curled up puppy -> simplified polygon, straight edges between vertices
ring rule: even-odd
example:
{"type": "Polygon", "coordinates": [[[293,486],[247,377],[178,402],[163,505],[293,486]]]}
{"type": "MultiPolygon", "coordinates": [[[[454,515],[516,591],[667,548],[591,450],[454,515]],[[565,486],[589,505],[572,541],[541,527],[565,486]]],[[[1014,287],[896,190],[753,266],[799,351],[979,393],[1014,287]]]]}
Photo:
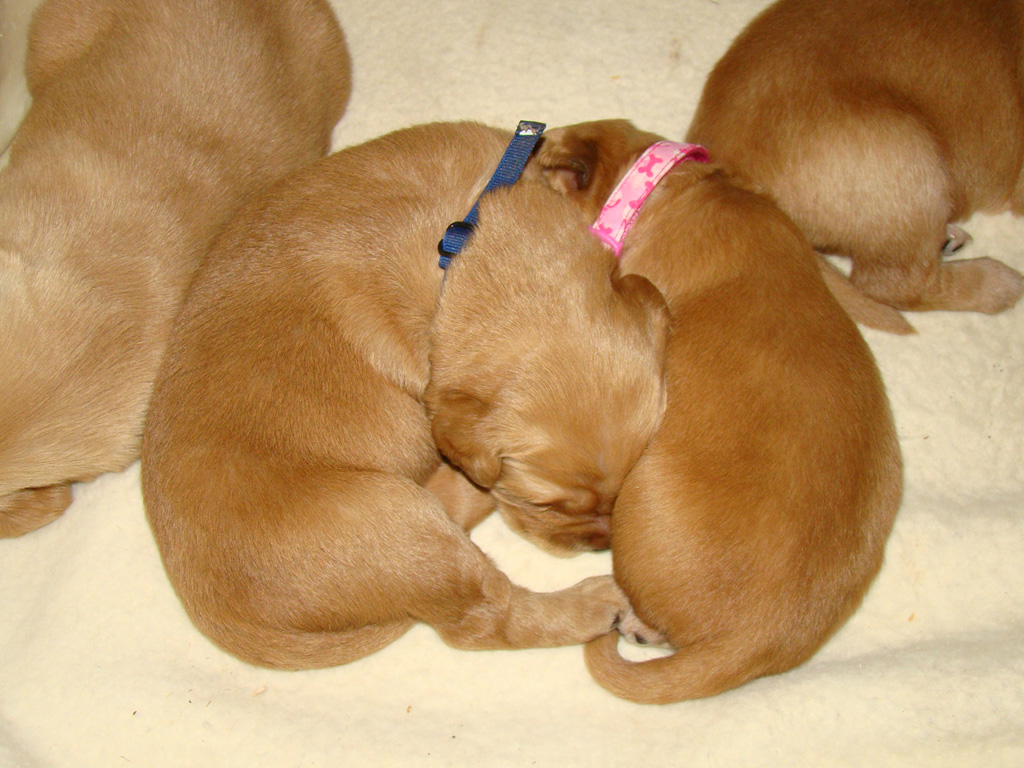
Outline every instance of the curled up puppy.
{"type": "MultiPolygon", "coordinates": [[[[633,663],[618,655],[615,635],[599,638],[586,646],[586,662],[597,681],[615,694],[642,703],[664,703],[713,695],[763,675],[782,672],[808,659],[854,611],[879,568],[902,493],[901,459],[886,393],[869,348],[823,282],[813,250],[794,224],[769,200],[735,184],[712,163],[688,161],[669,167],[619,242],[622,272],[645,275],[667,300],[672,320],[665,365],[668,399],[662,423],[623,484],[611,519],[614,574],[641,622],[664,637],[676,651],[668,657],[633,663]]],[[[562,128],[548,134],[535,162],[583,185],[594,162],[646,170],[660,139],[620,120],[562,128]]],[[[609,194],[614,178],[588,193],[599,199],[609,194]]],[[[702,159],[702,148],[682,148],[702,159]]]]}
{"type": "Polygon", "coordinates": [[[0,536],[18,536],[59,517],[71,500],[70,484],[123,468],[138,456],[145,409],[170,327],[186,288],[216,229],[249,193],[325,153],[349,95],[349,61],[342,34],[328,4],[319,0],[46,0],[36,12],[30,29],[26,71],[33,102],[10,149],[9,164],[0,176],[0,536]]]}
{"type": "Polygon", "coordinates": [[[596,577],[555,593],[538,594],[514,585],[471,541],[466,531],[494,508],[492,497],[442,461],[433,433],[473,478],[536,510],[550,505],[587,519],[580,536],[607,543],[607,525],[598,520],[657,425],[664,405],[663,358],[667,321],[665,303],[645,279],[619,277],[614,259],[591,238],[577,202],[549,188],[531,167],[516,185],[482,197],[478,229],[443,279],[435,248],[448,223],[464,218],[501,158],[510,134],[473,123],[415,126],[345,150],[295,173],[251,202],[224,230],[197,276],[177,323],[155,389],[141,454],[145,507],[170,580],[196,626],[224,649],[254,664],[293,669],[345,664],[386,646],[418,621],[430,624],[448,644],[465,649],[521,648],[581,643],[613,630],[628,604],[610,576],[596,577]],[[485,450],[461,452],[444,425],[470,423],[485,442],[485,450]],[[596,442],[600,458],[560,452],[570,428],[596,442]],[[603,410],[608,400],[632,404],[633,418],[612,418],[603,410]],[[582,411],[567,428],[563,420],[573,408],[582,411]],[[533,463],[555,452],[558,462],[533,463]]]}
{"type": "MultiPolygon", "coordinates": [[[[435,441],[441,453],[480,487],[489,491],[508,526],[544,549],[562,555],[609,547],[611,510],[623,480],[658,423],[665,405],[660,372],[668,321],[664,299],[644,277],[608,272],[615,262],[588,233],[581,212],[546,188],[495,194],[487,204],[489,216],[472,251],[452,264],[431,330],[430,377],[424,396],[435,441]]],[[[590,210],[590,197],[577,201],[580,208],[590,210]]]]}
{"type": "Polygon", "coordinates": [[[779,0],[751,22],[716,65],[706,83],[686,140],[705,145],[720,165],[773,197],[818,250],[851,258],[850,281],[823,260],[821,264],[829,284],[857,321],[902,334],[913,329],[892,307],[901,310],[963,310],[997,314],[1015,305],[1024,290],[1024,276],[993,258],[943,259],[950,243],[963,243],[964,233],[953,225],[977,212],[1024,212],[1024,4],[1018,0],[853,0],[779,0]]]}

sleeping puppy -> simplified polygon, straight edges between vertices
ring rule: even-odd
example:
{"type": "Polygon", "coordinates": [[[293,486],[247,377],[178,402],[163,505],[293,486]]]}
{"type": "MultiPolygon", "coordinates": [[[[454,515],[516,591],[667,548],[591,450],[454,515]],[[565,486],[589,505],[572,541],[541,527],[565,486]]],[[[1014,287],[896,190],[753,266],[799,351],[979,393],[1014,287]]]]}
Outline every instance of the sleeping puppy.
{"type": "Polygon", "coordinates": [[[58,517],[71,501],[70,483],[122,468],[138,456],[145,407],[171,324],[187,285],[214,232],[247,194],[328,151],[331,130],[343,110],[349,95],[349,61],[342,34],[327,3],[316,0],[49,0],[36,12],[30,32],[26,74],[34,101],[11,148],[9,165],[0,176],[0,339],[0,536],[17,536],[58,517]]]}
{"type": "MultiPolygon", "coordinates": [[[[169,576],[194,623],[217,644],[250,663],[292,669],[344,664],[382,648],[419,620],[432,625],[446,642],[458,648],[518,648],[580,643],[610,631],[628,604],[610,576],[589,579],[560,592],[539,594],[517,587],[472,542],[465,531],[492,510],[494,501],[442,460],[433,440],[428,401],[442,442],[446,423],[470,418],[517,474],[508,482],[531,508],[559,505],[596,517],[654,431],[664,403],[662,368],[668,314],[663,302],[646,280],[618,278],[615,262],[590,236],[574,202],[541,183],[544,173],[530,170],[514,187],[485,196],[476,233],[442,278],[435,246],[449,222],[462,219],[496,167],[511,134],[470,123],[416,126],[343,151],[292,175],[253,201],[223,232],[197,276],[175,327],[149,412],[142,452],[142,481],[147,513],[169,576]],[[532,464],[577,436],[597,436],[601,457],[564,455],[549,468],[532,464]],[[631,403],[637,415],[612,421],[603,408],[608,400],[631,403]],[[573,407],[584,411],[567,426],[557,419],[573,407]],[[432,361],[446,374],[429,381],[432,361]]],[[[486,484],[495,477],[494,455],[464,459],[471,476],[486,484]]]]}
{"type": "MultiPolygon", "coordinates": [[[[896,0],[781,0],[766,10],[745,29],[710,74],[686,140],[705,145],[724,168],[743,176],[774,199],[819,250],[851,257],[850,287],[839,273],[823,263],[826,276],[844,302],[855,301],[860,308],[872,300],[903,310],[965,310],[996,314],[1013,306],[1024,291],[1024,277],[1004,264],[988,258],[941,261],[951,224],[979,211],[1024,213],[1024,55],[1021,50],[1024,4],[1016,0],[925,0],[910,4],[896,0]],[[866,295],[858,301],[849,296],[855,289],[866,295]]],[[[890,331],[911,331],[904,319],[882,313],[864,321],[890,331]]]]}
{"type": "MultiPolygon", "coordinates": [[[[770,200],[739,187],[713,165],[691,162],[676,166],[653,191],[626,237],[622,254],[622,271],[647,276],[667,300],[673,320],[665,359],[668,402],[661,425],[623,485],[611,518],[614,573],[641,621],[666,638],[677,651],[671,656],[635,664],[618,656],[615,635],[597,639],[586,647],[586,661],[597,681],[616,694],[638,702],[662,703],[713,695],[762,675],[782,672],[808,659],[853,611],[878,570],[901,495],[901,459],[886,394],[869,348],[823,283],[812,248],[791,221],[770,200]]],[[[540,150],[537,163],[585,170],[592,156],[621,167],[633,161],[655,138],[617,120],[551,131],[540,150]]]]}
{"type": "MultiPolygon", "coordinates": [[[[430,378],[424,397],[438,449],[479,487],[489,490],[509,527],[548,551],[561,555],[609,547],[611,509],[622,481],[639,456],[664,411],[664,393],[649,386],[659,380],[668,321],[664,299],[647,280],[637,275],[607,277],[614,260],[586,231],[586,219],[547,189],[530,193],[537,204],[523,205],[525,190],[495,195],[477,252],[452,264],[431,332],[430,378]],[[619,293],[630,301],[611,301],[619,293]],[[563,224],[569,217],[582,226],[563,224]],[[478,252],[487,243],[486,259],[478,252]]],[[[595,201],[582,194],[578,204],[589,212],[595,201]]],[[[542,168],[530,168],[548,178],[542,168]]]]}

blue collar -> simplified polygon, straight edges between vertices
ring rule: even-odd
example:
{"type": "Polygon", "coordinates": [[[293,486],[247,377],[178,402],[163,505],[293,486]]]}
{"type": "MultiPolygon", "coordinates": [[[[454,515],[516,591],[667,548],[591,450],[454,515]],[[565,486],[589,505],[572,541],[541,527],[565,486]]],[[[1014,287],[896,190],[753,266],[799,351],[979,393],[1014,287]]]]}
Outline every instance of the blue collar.
{"type": "Polygon", "coordinates": [[[449,225],[438,246],[440,268],[446,269],[454,256],[460,253],[477,225],[479,200],[496,188],[511,185],[518,179],[540,136],[546,127],[544,123],[525,121],[520,121],[514,135],[491,178],[465,218],[449,225]]]}

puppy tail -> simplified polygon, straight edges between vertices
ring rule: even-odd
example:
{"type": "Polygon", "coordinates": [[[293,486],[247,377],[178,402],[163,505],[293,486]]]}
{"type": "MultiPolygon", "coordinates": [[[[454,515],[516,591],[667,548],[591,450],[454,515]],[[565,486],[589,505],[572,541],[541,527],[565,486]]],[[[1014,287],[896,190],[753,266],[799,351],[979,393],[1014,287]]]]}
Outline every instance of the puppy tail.
{"type": "Polygon", "coordinates": [[[822,275],[827,286],[840,305],[854,321],[871,328],[899,335],[907,335],[917,332],[897,309],[870,298],[855,287],[848,278],[825,258],[819,254],[819,265],[822,275]]]}
{"type": "Polygon", "coordinates": [[[585,662],[591,675],[600,685],[619,697],[641,704],[666,704],[716,695],[769,672],[767,669],[757,669],[743,660],[737,665],[737,656],[729,650],[710,646],[690,647],[669,656],[636,662],[625,659],[618,652],[619,633],[609,633],[589,642],[584,649],[585,662]]]}

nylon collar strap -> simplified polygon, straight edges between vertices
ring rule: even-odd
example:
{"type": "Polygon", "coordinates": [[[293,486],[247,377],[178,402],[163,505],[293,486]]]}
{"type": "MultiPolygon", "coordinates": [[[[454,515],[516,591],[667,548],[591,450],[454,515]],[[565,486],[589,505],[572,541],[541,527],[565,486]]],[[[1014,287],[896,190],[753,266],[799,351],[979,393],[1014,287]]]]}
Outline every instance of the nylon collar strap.
{"type": "Polygon", "coordinates": [[[499,187],[512,185],[519,177],[546,125],[542,123],[529,121],[520,121],[514,135],[491,178],[465,218],[449,225],[438,245],[439,265],[442,269],[446,269],[454,256],[461,252],[477,224],[479,202],[486,194],[499,187]]]}
{"type": "Polygon", "coordinates": [[[645,201],[655,187],[667,173],[680,163],[687,160],[705,163],[709,160],[709,153],[703,146],[667,141],[660,141],[648,147],[630,169],[612,192],[590,231],[615,252],[617,257],[621,257],[623,241],[645,201]]]}

